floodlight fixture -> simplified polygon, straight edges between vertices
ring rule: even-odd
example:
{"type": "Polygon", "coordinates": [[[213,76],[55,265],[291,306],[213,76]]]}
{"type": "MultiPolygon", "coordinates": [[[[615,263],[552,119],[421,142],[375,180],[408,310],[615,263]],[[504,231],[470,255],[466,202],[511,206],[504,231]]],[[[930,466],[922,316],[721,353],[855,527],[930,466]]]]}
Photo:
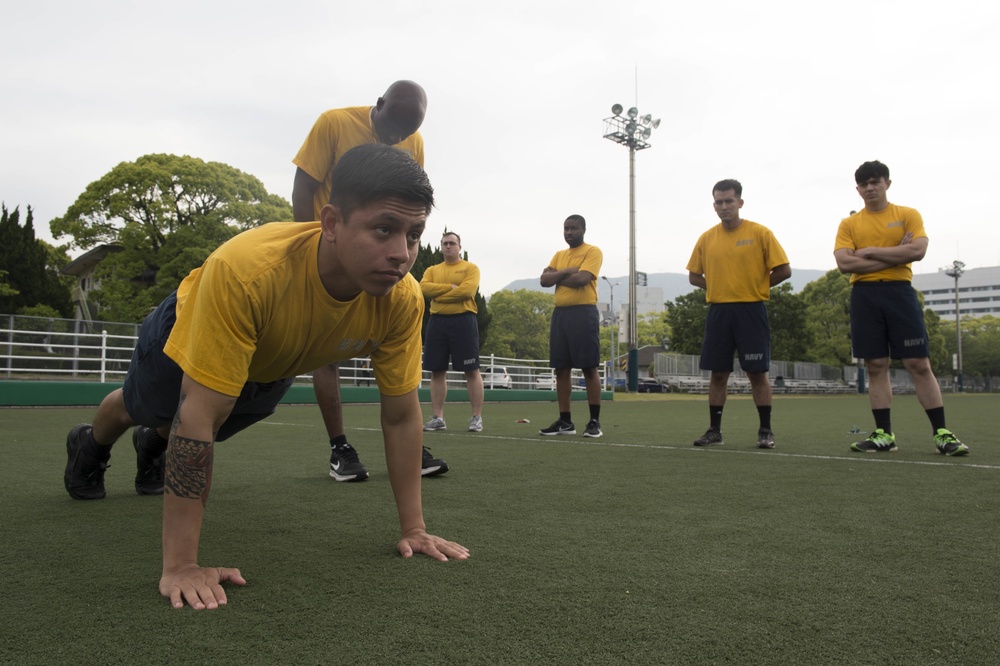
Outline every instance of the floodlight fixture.
{"type": "Polygon", "coordinates": [[[627,147],[629,151],[629,264],[628,303],[628,356],[629,360],[628,388],[631,392],[637,390],[638,379],[637,370],[638,359],[637,316],[637,297],[636,290],[638,274],[636,269],[635,198],[635,152],[651,147],[648,142],[653,130],[659,126],[660,119],[653,119],[650,114],[640,116],[638,109],[634,106],[628,109],[625,117],[621,117],[622,105],[616,104],[612,106],[613,116],[604,119],[604,138],[627,147]]]}

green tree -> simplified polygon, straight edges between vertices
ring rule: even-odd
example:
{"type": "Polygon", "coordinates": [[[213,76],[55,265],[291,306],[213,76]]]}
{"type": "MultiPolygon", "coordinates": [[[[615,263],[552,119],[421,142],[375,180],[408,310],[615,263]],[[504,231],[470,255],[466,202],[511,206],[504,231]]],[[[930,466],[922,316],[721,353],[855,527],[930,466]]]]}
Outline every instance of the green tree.
{"type": "Polygon", "coordinates": [[[810,360],[811,342],[811,334],[807,322],[808,306],[801,294],[794,293],[791,283],[786,282],[771,289],[769,302],[767,306],[771,332],[772,359],[797,362],[810,360]]]}
{"type": "Polygon", "coordinates": [[[670,339],[670,326],[666,319],[667,313],[649,313],[637,316],[637,343],[640,348],[648,346],[665,346],[669,347],[670,339]]]}
{"type": "Polygon", "coordinates": [[[680,354],[700,354],[708,308],[705,289],[697,288],[692,291],[666,303],[667,311],[665,317],[670,333],[670,352],[680,354]]]}
{"type": "Polygon", "coordinates": [[[0,297],[11,296],[15,296],[19,294],[18,290],[11,285],[8,279],[8,272],[5,270],[0,270],[0,297]]]}
{"type": "Polygon", "coordinates": [[[850,278],[836,269],[832,269],[820,278],[806,285],[801,295],[807,306],[807,332],[811,339],[812,351],[810,361],[835,366],[851,365],[852,359],[850,333],[850,278]]]}
{"type": "Polygon", "coordinates": [[[985,315],[980,317],[966,318],[961,321],[963,353],[963,373],[970,376],[987,377],[1000,377],[1000,319],[991,315],[985,315]]]}
{"type": "Polygon", "coordinates": [[[94,273],[102,284],[92,297],[102,307],[98,317],[107,320],[138,321],[216,248],[238,232],[267,222],[292,219],[291,207],[283,198],[268,193],[259,179],[223,163],[207,162],[193,157],[162,154],[153,154],[119,164],[99,180],[91,183],[64,215],[51,221],[50,227],[55,239],[70,235],[73,246],[84,249],[103,243],[120,246],[123,250],[108,256],[94,273]]]}
{"type": "Polygon", "coordinates": [[[487,343],[482,346],[482,353],[512,358],[527,359],[548,359],[549,328],[554,304],[554,296],[550,293],[521,289],[516,291],[503,290],[495,293],[490,298],[489,305],[492,318],[492,332],[487,343]]]}
{"type": "MultiPolygon", "coordinates": [[[[947,340],[940,317],[932,309],[924,309],[924,320],[928,335],[929,353],[930,363],[936,376],[948,376],[952,374],[951,354],[948,349],[947,340]]],[[[922,306],[923,302],[922,294],[917,294],[922,306]]]]}
{"type": "Polygon", "coordinates": [[[69,288],[50,264],[50,245],[35,238],[32,208],[28,206],[24,226],[21,225],[19,207],[9,212],[5,205],[0,204],[0,270],[5,272],[5,288],[0,290],[0,313],[15,313],[25,308],[45,306],[57,312],[60,317],[69,317],[72,312],[69,288]]]}

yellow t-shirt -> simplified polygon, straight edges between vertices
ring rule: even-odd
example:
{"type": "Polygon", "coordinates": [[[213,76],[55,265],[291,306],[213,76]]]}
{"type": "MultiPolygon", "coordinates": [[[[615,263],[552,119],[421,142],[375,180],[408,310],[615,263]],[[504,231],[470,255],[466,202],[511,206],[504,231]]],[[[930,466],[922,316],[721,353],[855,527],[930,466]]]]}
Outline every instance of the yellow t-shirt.
{"type": "MultiPolygon", "coordinates": [[[[914,239],[927,237],[921,215],[916,209],[890,204],[884,210],[873,213],[864,209],[847,218],[843,219],[839,226],[836,238],[834,251],[844,248],[854,250],[867,247],[890,247],[897,246],[907,232],[912,232],[914,239]]],[[[862,281],[912,281],[912,271],[911,264],[902,264],[869,274],[851,274],[851,283],[862,281]]]]}
{"type": "Polygon", "coordinates": [[[361,293],[348,303],[332,299],[320,280],[317,261],[320,223],[270,223],[241,233],[218,248],[209,258],[182,281],[177,293],[177,320],[164,350],[185,373],[200,384],[226,395],[238,396],[247,381],[265,383],[301,374],[340,360],[371,354],[376,379],[382,394],[397,396],[417,388],[421,379],[421,327],[424,303],[416,280],[408,274],[383,298],[361,293]]]}
{"type": "Polygon", "coordinates": [[[420,282],[420,287],[424,296],[431,299],[430,314],[441,314],[450,315],[468,312],[477,313],[478,309],[475,300],[480,281],[480,272],[477,266],[465,260],[461,260],[453,264],[445,262],[427,268],[420,282]],[[458,286],[452,288],[453,284],[458,286]]]}
{"type": "Polygon", "coordinates": [[[599,247],[584,243],[579,246],[556,252],[549,265],[557,270],[574,267],[582,271],[590,272],[594,277],[586,286],[576,288],[564,286],[560,284],[556,285],[554,301],[555,307],[578,305],[597,305],[597,281],[603,261],[603,255],[599,247]]]}
{"type": "Polygon", "coordinates": [[[728,230],[720,222],[702,234],[696,244],[687,266],[689,272],[705,276],[707,285],[706,298],[707,303],[759,302],[770,300],[770,272],[778,266],[790,263],[782,247],[768,228],[752,221],[744,219],[736,229],[728,230]]]}
{"type": "MultiPolygon", "coordinates": [[[[332,170],[344,153],[359,145],[379,143],[371,121],[371,105],[329,110],[321,114],[292,162],[321,184],[315,192],[313,203],[315,219],[319,219],[320,210],[329,202],[331,188],[330,177],[332,170]]],[[[424,164],[424,148],[422,136],[417,132],[394,146],[410,155],[422,168],[424,164]]]]}

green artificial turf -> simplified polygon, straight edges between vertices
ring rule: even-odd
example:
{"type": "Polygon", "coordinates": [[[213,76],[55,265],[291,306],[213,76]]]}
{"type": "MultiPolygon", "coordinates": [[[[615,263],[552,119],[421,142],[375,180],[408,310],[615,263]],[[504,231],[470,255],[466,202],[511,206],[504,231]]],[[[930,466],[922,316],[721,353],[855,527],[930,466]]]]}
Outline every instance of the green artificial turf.
{"type": "MultiPolygon", "coordinates": [[[[447,405],[448,431],[425,435],[425,444],[452,466],[448,474],[424,480],[424,511],[430,532],[461,542],[473,551],[469,561],[402,560],[393,549],[399,531],[382,453],[377,405],[346,406],[349,437],[372,474],[367,482],[340,484],[327,477],[328,448],[316,406],[285,406],[265,422],[216,447],[213,486],[201,542],[201,565],[240,567],[249,585],[228,587],[229,605],[216,611],[173,610],[159,594],[161,500],[133,493],[134,455],[127,437],[114,448],[105,501],[71,501],[62,486],[66,431],[93,414],[91,409],[0,409],[0,610],[0,662],[105,664],[440,663],[473,664],[993,664],[1000,653],[1000,585],[997,581],[1000,454],[991,437],[1000,397],[977,395],[945,396],[949,425],[972,449],[968,458],[945,458],[934,451],[927,420],[913,396],[896,397],[892,417],[900,451],[889,454],[850,453],[851,429],[871,430],[871,416],[865,396],[774,397],[775,451],[756,450],[756,411],[748,397],[729,398],[723,422],[726,446],[704,450],[690,446],[708,424],[705,397],[620,396],[602,408],[603,439],[536,434],[558,416],[554,403],[486,404],[484,433],[465,433],[468,404],[447,405]]],[[[587,407],[574,403],[574,419],[581,434],[587,407]]]]}

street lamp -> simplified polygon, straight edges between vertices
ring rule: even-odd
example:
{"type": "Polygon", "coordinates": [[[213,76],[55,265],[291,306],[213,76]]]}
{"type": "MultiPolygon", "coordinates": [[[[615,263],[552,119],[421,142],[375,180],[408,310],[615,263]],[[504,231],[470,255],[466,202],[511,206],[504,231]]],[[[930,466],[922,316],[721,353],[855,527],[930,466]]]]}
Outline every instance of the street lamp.
{"type": "Polygon", "coordinates": [[[617,312],[614,308],[614,286],[621,286],[619,282],[612,283],[606,276],[602,276],[602,279],[609,284],[611,294],[610,299],[610,308],[612,316],[612,324],[610,344],[610,352],[612,357],[611,368],[612,391],[614,391],[616,384],[616,366],[618,359],[618,346],[615,341],[620,342],[620,336],[618,333],[618,321],[617,312]]]}
{"type": "Polygon", "coordinates": [[[957,347],[957,392],[963,392],[963,371],[962,348],[962,335],[960,321],[959,286],[959,279],[964,273],[964,268],[965,264],[961,261],[955,260],[951,268],[945,269],[945,274],[955,279],[955,311],[956,325],[957,347]]]}
{"type": "Polygon", "coordinates": [[[621,116],[623,108],[619,103],[612,106],[612,116],[604,119],[604,138],[628,147],[629,151],[629,279],[628,292],[629,296],[628,319],[628,387],[631,392],[637,390],[638,374],[636,274],[635,206],[635,152],[650,147],[648,140],[653,130],[659,126],[661,119],[654,119],[648,114],[641,116],[636,106],[629,108],[625,117],[621,116]]]}

